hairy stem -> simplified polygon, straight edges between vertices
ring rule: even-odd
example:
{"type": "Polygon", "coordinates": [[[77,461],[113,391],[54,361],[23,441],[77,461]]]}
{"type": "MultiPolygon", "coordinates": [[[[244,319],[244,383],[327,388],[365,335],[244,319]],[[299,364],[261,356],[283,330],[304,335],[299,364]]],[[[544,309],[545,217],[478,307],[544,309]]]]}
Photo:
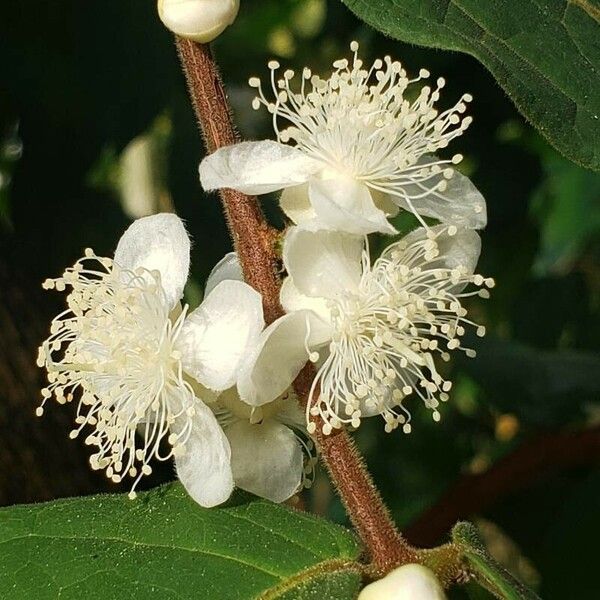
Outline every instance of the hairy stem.
{"type": "MultiPolygon", "coordinates": [[[[246,195],[231,189],[222,189],[220,195],[228,225],[235,249],[238,254],[246,281],[261,294],[266,321],[271,322],[283,314],[279,301],[279,284],[276,268],[277,262],[274,250],[274,238],[272,232],[265,219],[256,197],[246,195]]],[[[222,81],[208,45],[200,44],[181,38],[177,38],[177,48],[186,79],[194,110],[208,151],[212,152],[221,147],[230,145],[240,141],[239,136],[232,123],[231,114],[222,81]]]]}
{"type": "MultiPolygon", "coordinates": [[[[316,435],[322,459],[345,505],[351,520],[369,553],[374,573],[383,574],[394,566],[418,560],[418,552],[408,545],[396,528],[352,440],[344,430],[339,430],[330,436],[316,435]]],[[[256,198],[229,189],[221,190],[221,198],[232,238],[241,263],[245,279],[262,295],[266,322],[270,323],[283,314],[279,301],[280,282],[276,272],[277,258],[273,242],[273,236],[256,198]]],[[[212,152],[221,147],[238,142],[239,138],[234,128],[224,88],[209,47],[177,37],[177,46],[193,105],[208,151],[212,152]]],[[[309,364],[299,376],[294,385],[298,395],[305,403],[310,383],[314,374],[309,364]]],[[[321,431],[322,423],[317,423],[317,431],[321,431]]]]}
{"type": "Polygon", "coordinates": [[[369,550],[371,560],[377,573],[383,575],[396,566],[417,561],[417,552],[407,544],[393,522],[382,500],[380,495],[363,463],[362,458],[352,438],[344,431],[340,430],[334,434],[327,436],[321,433],[319,427],[315,435],[322,456],[326,457],[326,465],[333,481],[344,502],[351,520],[361,539],[369,550]]]}
{"type": "MultiPolygon", "coordinates": [[[[316,425],[316,430],[313,436],[319,448],[321,457],[344,504],[353,525],[369,552],[372,565],[372,576],[377,577],[386,573],[395,566],[415,562],[420,562],[418,550],[408,544],[396,527],[375,485],[353,440],[344,429],[334,430],[329,436],[322,433],[323,420],[319,417],[312,417],[316,425]]],[[[305,405],[311,385],[315,375],[312,364],[307,364],[299,375],[294,384],[297,395],[305,405]]]]}
{"type": "Polygon", "coordinates": [[[323,456],[327,457],[326,464],[331,477],[343,499],[352,522],[360,537],[370,551],[370,557],[378,574],[384,574],[399,564],[417,562],[417,552],[407,544],[396,528],[386,508],[363,463],[362,458],[352,438],[341,430],[329,435],[322,434],[319,427],[315,433],[315,437],[323,456]]]}

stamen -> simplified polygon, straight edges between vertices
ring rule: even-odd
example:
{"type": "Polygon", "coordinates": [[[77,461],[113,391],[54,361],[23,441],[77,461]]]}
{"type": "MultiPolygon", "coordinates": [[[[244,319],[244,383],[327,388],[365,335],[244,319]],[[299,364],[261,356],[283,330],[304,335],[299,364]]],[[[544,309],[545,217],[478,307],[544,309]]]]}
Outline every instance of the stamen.
{"type": "Polygon", "coordinates": [[[264,106],[273,116],[273,125],[278,141],[292,144],[309,156],[323,163],[325,168],[353,178],[376,190],[390,195],[400,206],[413,212],[423,226],[428,228],[420,216],[415,202],[433,194],[441,204],[451,202],[445,195],[446,182],[453,174],[451,167],[461,162],[463,155],[455,154],[451,159],[438,159],[432,155],[464,132],[473,119],[463,115],[472,96],[465,93],[453,107],[441,112],[434,107],[445,84],[444,78],[438,78],[435,89],[424,85],[415,99],[404,98],[407,88],[431,76],[426,69],[421,69],[417,78],[409,79],[400,63],[387,57],[383,60],[377,59],[367,71],[358,57],[359,44],[353,40],[350,46],[353,57],[351,64],[346,58],[333,62],[334,69],[328,79],[322,79],[305,68],[300,77],[299,91],[294,84],[295,75],[288,69],[278,81],[275,76],[280,64],[276,61],[269,61],[272,100],[266,98],[259,78],[253,76],[248,83],[259,93],[252,103],[254,109],[264,106]]]}
{"type": "Polygon", "coordinates": [[[158,273],[140,269],[135,272],[121,269],[109,259],[97,256],[88,248],[83,258],[78,261],[59,278],[45,282],[44,287],[58,289],[72,288],[66,300],[69,308],[52,321],[50,337],[39,348],[38,365],[47,369],[49,385],[42,391],[42,405],[35,411],[38,416],[43,415],[45,402],[53,396],[60,404],[78,399],[75,422],[77,426],[68,436],[74,440],[88,426],[93,429],[84,442],[97,448],[90,458],[90,466],[96,470],[105,470],[107,477],[118,483],[125,475],[134,478],[130,498],[135,496],[135,488],[141,477],[152,472],[149,462],[152,458],[165,460],[182,451],[191,431],[191,418],[195,396],[189,384],[184,381],[178,353],[175,344],[186,315],[186,306],[174,323],[169,318],[169,308],[158,273]],[[161,441],[166,437],[172,448],[163,456],[160,449],[161,441]],[[169,429],[176,420],[179,428],[177,433],[170,433],[169,429]]]}
{"type": "Polygon", "coordinates": [[[402,240],[388,247],[372,267],[363,259],[363,272],[358,293],[341,295],[329,303],[333,333],[328,354],[323,361],[311,386],[306,414],[309,433],[314,433],[315,425],[310,419],[319,415],[324,422],[323,431],[326,435],[343,424],[357,429],[363,416],[378,414],[385,420],[385,430],[391,432],[400,425],[405,433],[411,432],[410,414],[403,404],[407,396],[416,394],[430,410],[435,421],[441,420],[438,404],[447,400],[452,384],[439,374],[433,356],[438,354],[444,361],[450,359],[447,350],[461,349],[468,356],[474,356],[474,350],[461,348],[461,338],[466,334],[466,327],[474,327],[478,335],[485,335],[485,328],[467,319],[460,299],[472,296],[473,292],[463,290],[467,285],[482,286],[489,280],[468,271],[466,267],[447,267],[436,238],[443,234],[454,237],[458,232],[454,226],[428,231],[426,236],[411,243],[402,240]]]}

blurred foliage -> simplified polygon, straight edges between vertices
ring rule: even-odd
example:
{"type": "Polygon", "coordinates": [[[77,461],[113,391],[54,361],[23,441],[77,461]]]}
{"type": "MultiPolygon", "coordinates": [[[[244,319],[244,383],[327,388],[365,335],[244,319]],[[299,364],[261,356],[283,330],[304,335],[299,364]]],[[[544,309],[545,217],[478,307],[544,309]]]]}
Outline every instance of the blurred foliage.
{"type": "Polygon", "coordinates": [[[536,273],[543,276],[552,273],[568,273],[574,263],[581,255],[597,233],[600,227],[600,177],[586,170],[579,168],[540,144],[539,153],[545,176],[531,200],[531,210],[534,220],[538,223],[540,232],[540,243],[534,267],[536,273]]]}
{"type": "MultiPolygon", "coordinates": [[[[386,435],[380,422],[368,422],[356,433],[375,478],[400,525],[406,525],[434,503],[462,473],[480,472],[536,431],[582,426],[598,419],[600,392],[598,347],[600,284],[598,261],[600,234],[600,178],[562,159],[521,118],[487,71],[469,56],[414,47],[386,39],[355,19],[340,1],[330,0],[243,0],[238,21],[214,44],[240,129],[247,139],[270,136],[268,115],[250,110],[249,75],[266,75],[266,61],[273,56],[297,69],[309,63],[314,71],[326,71],[332,59],[347,53],[350,40],[358,39],[367,60],[388,53],[401,59],[410,74],[423,66],[448,80],[441,103],[450,107],[464,91],[472,92],[474,124],[452,149],[465,155],[464,167],[488,200],[489,225],[484,232],[480,271],[497,279],[491,300],[475,300],[470,307],[476,320],[486,324],[490,336],[477,341],[479,359],[455,361],[447,367],[455,383],[452,400],[443,409],[442,423],[433,423],[428,412],[413,403],[413,433],[386,435]]],[[[209,269],[231,246],[216,196],[202,194],[196,171],[203,151],[171,39],[155,15],[154,2],[139,0],[54,0],[21,0],[0,6],[0,66],[3,75],[0,102],[0,253],[33,287],[75,261],[88,245],[101,254],[110,254],[127,222],[142,212],[173,207],[185,220],[194,239],[192,283],[187,298],[197,301],[209,269]],[[148,189],[147,197],[133,201],[128,189],[148,189]]],[[[539,575],[543,598],[587,597],[599,589],[594,570],[585,567],[600,533],[598,476],[591,456],[589,467],[533,479],[529,488],[502,498],[484,515],[512,539],[539,575]]],[[[344,512],[321,474],[310,501],[317,510],[343,522],[344,512]]],[[[46,321],[61,305],[61,299],[49,293],[38,314],[46,321]]],[[[263,204],[275,223],[282,223],[272,197],[263,204]]],[[[73,442],[69,447],[81,454],[82,468],[86,468],[87,450],[73,442]]],[[[482,598],[481,593],[468,588],[455,597],[482,598]]],[[[32,418],[29,410],[12,417],[18,421],[32,418]]],[[[162,478],[173,476],[167,467],[162,478]]]]}
{"type": "Polygon", "coordinates": [[[9,205],[10,197],[10,189],[12,178],[12,174],[17,162],[21,156],[22,150],[22,145],[18,135],[18,125],[14,123],[7,125],[6,131],[0,138],[0,226],[8,226],[10,223],[10,209],[9,205]]]}

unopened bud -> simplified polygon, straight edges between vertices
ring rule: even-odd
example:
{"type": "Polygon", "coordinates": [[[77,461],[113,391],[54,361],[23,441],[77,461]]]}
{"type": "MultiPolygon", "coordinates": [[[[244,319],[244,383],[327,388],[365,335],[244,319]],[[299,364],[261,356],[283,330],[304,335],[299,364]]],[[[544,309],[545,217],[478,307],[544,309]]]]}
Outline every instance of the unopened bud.
{"type": "Polygon", "coordinates": [[[433,572],[426,567],[416,564],[408,564],[393,570],[383,578],[366,586],[359,595],[358,600],[446,600],[446,596],[440,583],[433,572]]]}
{"type": "Polygon", "coordinates": [[[158,10],[160,18],[167,28],[179,36],[203,43],[207,43],[215,39],[228,26],[235,20],[239,9],[239,0],[158,0],[158,10]]]}

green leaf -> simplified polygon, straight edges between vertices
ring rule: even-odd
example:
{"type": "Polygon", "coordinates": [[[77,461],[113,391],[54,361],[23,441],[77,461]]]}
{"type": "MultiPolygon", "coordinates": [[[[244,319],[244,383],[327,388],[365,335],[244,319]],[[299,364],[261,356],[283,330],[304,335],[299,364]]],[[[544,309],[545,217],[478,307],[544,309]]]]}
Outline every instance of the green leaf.
{"type": "Polygon", "coordinates": [[[64,500],[43,504],[12,507],[0,510],[0,597],[12,599],[107,600],[121,598],[145,600],[150,597],[164,599],[226,599],[297,600],[312,597],[318,588],[320,600],[352,599],[356,596],[360,583],[360,570],[355,561],[361,552],[357,542],[349,531],[320,519],[247,496],[223,508],[204,509],[195,504],[178,484],[170,484],[138,496],[134,502],[119,494],[64,500]]]}
{"type": "Polygon", "coordinates": [[[343,0],[359,17],[381,32],[403,41],[431,47],[462,51],[472,55],[486,66],[524,114],[558,150],[572,160],[591,169],[600,170],[600,53],[599,37],[600,6],[596,0],[570,0],[566,2],[550,0],[410,0],[343,0]]]}
{"type": "Polygon", "coordinates": [[[459,547],[477,581],[486,589],[491,592],[498,598],[506,600],[539,600],[538,596],[520,582],[490,556],[485,547],[474,525],[467,522],[460,522],[453,528],[452,539],[459,547]]]}

